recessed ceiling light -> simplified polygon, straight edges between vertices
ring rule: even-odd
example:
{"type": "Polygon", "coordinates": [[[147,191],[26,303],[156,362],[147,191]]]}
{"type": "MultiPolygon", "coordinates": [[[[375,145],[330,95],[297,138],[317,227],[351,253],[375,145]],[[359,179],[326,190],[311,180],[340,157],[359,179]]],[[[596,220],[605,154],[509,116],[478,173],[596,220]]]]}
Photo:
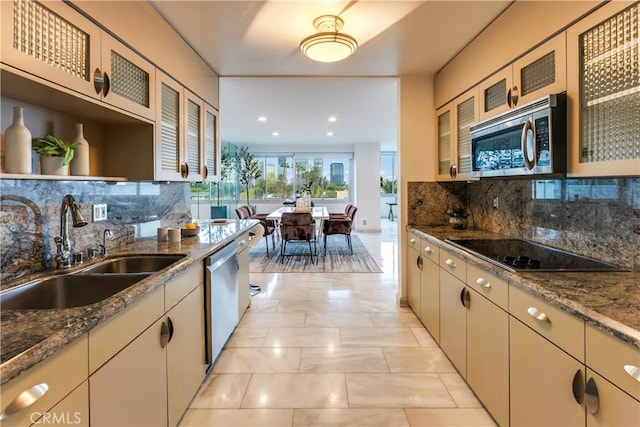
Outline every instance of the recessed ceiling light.
{"type": "Polygon", "coordinates": [[[328,136],[332,136],[335,134],[332,132],[327,132],[326,136],[327,135],[328,136]]]}
{"type": "Polygon", "coordinates": [[[274,131],[273,133],[272,131],[272,136],[279,136],[279,132],[278,131],[274,131]]]}
{"type": "Polygon", "coordinates": [[[264,116],[259,116],[257,120],[260,122],[266,122],[267,120],[268,119],[264,116]]]}
{"type": "Polygon", "coordinates": [[[337,121],[337,118],[334,116],[332,116],[328,118],[329,123],[330,122],[334,122],[337,121]]]}

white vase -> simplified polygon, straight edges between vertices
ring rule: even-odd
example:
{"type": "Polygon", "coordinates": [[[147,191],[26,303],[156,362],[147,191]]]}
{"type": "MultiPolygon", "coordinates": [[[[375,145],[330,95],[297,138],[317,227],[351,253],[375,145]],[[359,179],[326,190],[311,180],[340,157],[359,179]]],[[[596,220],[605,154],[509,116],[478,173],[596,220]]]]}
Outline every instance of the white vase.
{"type": "Polygon", "coordinates": [[[28,174],[32,174],[32,158],[31,135],[30,130],[24,126],[23,109],[20,107],[13,107],[13,122],[5,131],[5,160],[4,169],[6,173],[28,174]]]}
{"type": "Polygon", "coordinates": [[[80,123],[76,123],[76,135],[72,142],[77,144],[74,151],[74,156],[71,163],[71,174],[75,176],[86,176],[90,175],[89,168],[89,145],[83,134],[83,125],[80,123]]]}
{"type": "Polygon", "coordinates": [[[69,176],[69,164],[63,166],[62,163],[64,159],[63,157],[54,156],[50,156],[40,155],[40,162],[41,174],[46,175],[56,175],[69,176]]]}

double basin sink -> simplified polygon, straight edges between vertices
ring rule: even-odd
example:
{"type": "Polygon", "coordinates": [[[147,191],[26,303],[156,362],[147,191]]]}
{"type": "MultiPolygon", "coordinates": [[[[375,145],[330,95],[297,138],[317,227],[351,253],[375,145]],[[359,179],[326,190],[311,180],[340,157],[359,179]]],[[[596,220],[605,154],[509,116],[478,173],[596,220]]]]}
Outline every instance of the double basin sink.
{"type": "Polygon", "coordinates": [[[14,287],[0,293],[0,310],[65,309],[90,305],[106,299],[126,289],[147,277],[183,259],[185,255],[131,255],[107,259],[73,273],[43,278],[14,287]]]}

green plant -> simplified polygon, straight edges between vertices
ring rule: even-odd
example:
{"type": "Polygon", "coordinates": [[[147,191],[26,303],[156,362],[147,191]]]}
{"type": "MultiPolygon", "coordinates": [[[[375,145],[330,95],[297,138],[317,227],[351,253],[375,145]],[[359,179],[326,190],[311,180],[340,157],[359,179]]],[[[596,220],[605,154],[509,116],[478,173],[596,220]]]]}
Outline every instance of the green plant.
{"type": "Polygon", "coordinates": [[[39,155],[59,157],[62,157],[62,165],[65,166],[70,163],[74,156],[74,150],[79,143],[64,144],[66,143],[60,139],[50,135],[47,135],[43,138],[36,138],[32,139],[32,150],[37,152],[39,155]]]}
{"type": "Polygon", "coordinates": [[[217,206],[220,206],[220,185],[228,179],[230,173],[233,168],[233,159],[226,148],[222,152],[221,158],[220,175],[219,181],[214,183],[216,185],[217,193],[217,206]]]}
{"type": "Polygon", "coordinates": [[[260,168],[260,162],[256,160],[254,155],[250,153],[248,147],[242,146],[236,152],[234,158],[236,171],[238,178],[242,185],[246,186],[247,205],[250,205],[249,198],[250,200],[250,187],[253,180],[258,179],[262,176],[262,171],[260,168]]]}
{"type": "Polygon", "coordinates": [[[447,210],[446,212],[450,217],[459,218],[467,218],[468,214],[465,208],[461,207],[455,207],[447,210]]]}

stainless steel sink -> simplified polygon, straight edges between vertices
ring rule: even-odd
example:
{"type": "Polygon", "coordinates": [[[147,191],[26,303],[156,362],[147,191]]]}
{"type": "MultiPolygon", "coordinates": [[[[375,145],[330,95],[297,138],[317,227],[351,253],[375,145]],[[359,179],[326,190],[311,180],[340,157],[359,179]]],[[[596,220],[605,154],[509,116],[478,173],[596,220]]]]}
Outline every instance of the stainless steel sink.
{"type": "Polygon", "coordinates": [[[121,275],[86,274],[78,275],[73,274],[47,278],[24,284],[0,293],[0,310],[53,309],[61,309],[85,306],[101,301],[129,287],[145,278],[149,274],[121,275]]]}
{"type": "Polygon", "coordinates": [[[88,267],[80,272],[80,274],[90,273],[111,274],[140,273],[153,273],[159,271],[184,258],[185,255],[133,255],[129,256],[123,256],[106,260],[95,265],[88,267]]]}

